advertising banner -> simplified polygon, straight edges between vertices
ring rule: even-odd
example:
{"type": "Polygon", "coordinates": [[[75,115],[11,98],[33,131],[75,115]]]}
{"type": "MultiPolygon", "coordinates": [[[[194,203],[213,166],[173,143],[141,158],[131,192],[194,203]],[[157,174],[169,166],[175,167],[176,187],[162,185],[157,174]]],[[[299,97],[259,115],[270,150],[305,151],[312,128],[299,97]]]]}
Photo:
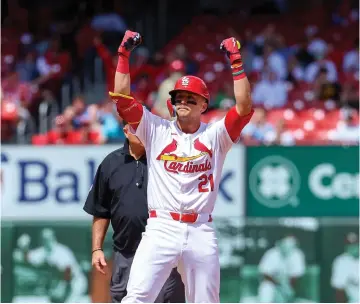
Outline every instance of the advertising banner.
{"type": "Polygon", "coordinates": [[[320,274],[319,257],[316,246],[317,242],[317,235],[319,228],[319,224],[317,219],[308,218],[303,220],[299,219],[259,219],[247,220],[245,235],[244,262],[241,269],[240,278],[240,302],[245,303],[296,303],[311,302],[319,303],[320,299],[320,274]]]}
{"type": "Polygon", "coordinates": [[[251,216],[273,217],[287,216],[359,216],[359,147],[298,147],[248,147],[246,156],[247,162],[247,196],[246,215],[251,216]]]}
{"type": "MultiPolygon", "coordinates": [[[[359,286],[359,256],[358,237],[359,223],[357,218],[320,219],[316,218],[252,218],[245,221],[238,217],[215,217],[214,222],[218,240],[221,274],[220,299],[222,303],[301,303],[309,302],[316,303],[353,302],[358,304],[359,286]],[[278,283],[272,285],[270,279],[278,283]]],[[[108,264],[105,276],[91,269],[91,223],[62,221],[57,223],[41,221],[22,221],[8,225],[2,223],[1,234],[2,241],[1,288],[1,302],[43,303],[86,302],[109,302],[109,285],[111,274],[112,244],[110,228],[104,243],[104,250],[108,264]]]]}
{"type": "Polygon", "coordinates": [[[359,229],[359,218],[349,218],[347,219],[324,219],[322,223],[319,253],[322,256],[321,261],[321,294],[323,303],[360,303],[359,293],[360,291],[359,272],[359,241],[358,237],[359,229]]]}
{"type": "Polygon", "coordinates": [[[2,221],[1,226],[1,286],[0,299],[1,303],[7,303],[11,302],[12,298],[13,282],[12,269],[13,265],[12,260],[13,236],[14,229],[12,223],[3,223],[2,221]]]}
{"type": "MultiPolygon", "coordinates": [[[[107,154],[121,147],[112,145],[104,146],[79,146],[73,147],[69,146],[45,147],[19,146],[4,146],[1,153],[1,163],[2,185],[1,189],[2,201],[2,216],[4,220],[36,220],[40,219],[73,220],[90,218],[82,209],[98,166],[107,154]]],[[[214,214],[220,216],[240,216],[244,214],[245,195],[244,188],[245,165],[244,160],[244,147],[236,145],[229,152],[225,162],[214,214]]]]}
{"type": "Polygon", "coordinates": [[[89,242],[89,230],[88,226],[71,223],[64,225],[58,225],[48,222],[43,222],[35,225],[30,223],[17,224],[14,233],[14,245],[11,250],[8,248],[12,255],[12,267],[13,287],[12,302],[23,303],[34,302],[41,303],[81,303],[90,302],[89,274],[91,269],[91,242],[89,242]]]}

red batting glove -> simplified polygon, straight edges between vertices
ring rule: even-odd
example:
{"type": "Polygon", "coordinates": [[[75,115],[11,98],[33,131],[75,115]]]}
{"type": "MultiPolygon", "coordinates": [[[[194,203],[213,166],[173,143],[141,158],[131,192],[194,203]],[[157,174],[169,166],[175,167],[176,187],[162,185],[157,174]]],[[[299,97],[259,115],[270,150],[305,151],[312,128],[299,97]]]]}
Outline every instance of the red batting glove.
{"type": "Polygon", "coordinates": [[[132,50],[140,44],[142,40],[141,36],[139,33],[130,31],[131,30],[127,30],[125,33],[124,37],[121,44],[118,49],[118,53],[124,56],[129,57],[130,54],[132,50]]]}
{"type": "Polygon", "coordinates": [[[241,47],[240,43],[236,38],[232,37],[230,38],[224,39],[220,45],[220,49],[225,52],[230,60],[231,65],[237,61],[240,61],[241,59],[240,49],[241,47]]]}
{"type": "Polygon", "coordinates": [[[241,47],[240,42],[233,37],[223,40],[220,46],[220,49],[225,52],[230,60],[232,72],[232,75],[234,80],[238,80],[246,77],[245,72],[243,67],[242,58],[240,53],[240,49],[241,47]]]}

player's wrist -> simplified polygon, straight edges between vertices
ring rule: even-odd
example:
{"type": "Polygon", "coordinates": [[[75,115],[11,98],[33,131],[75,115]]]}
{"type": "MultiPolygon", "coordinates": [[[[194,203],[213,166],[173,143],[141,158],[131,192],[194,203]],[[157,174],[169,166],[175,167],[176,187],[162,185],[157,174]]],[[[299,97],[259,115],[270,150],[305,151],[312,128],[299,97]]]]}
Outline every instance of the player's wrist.
{"type": "Polygon", "coordinates": [[[241,51],[237,51],[237,52],[229,54],[229,56],[230,64],[232,65],[239,62],[242,62],[242,58],[240,52],[241,51]]]}
{"type": "Polygon", "coordinates": [[[99,247],[100,248],[96,248],[92,250],[92,254],[94,254],[94,252],[101,251],[103,251],[103,249],[99,247]]]}
{"type": "Polygon", "coordinates": [[[123,53],[119,53],[118,62],[117,66],[116,71],[117,72],[124,74],[128,74],[130,71],[129,62],[129,58],[125,55],[123,53]]]}
{"type": "Polygon", "coordinates": [[[122,45],[121,45],[118,50],[118,55],[120,56],[127,57],[125,58],[129,59],[131,52],[130,50],[126,50],[126,48],[122,45]]]}
{"type": "Polygon", "coordinates": [[[241,57],[241,55],[239,58],[231,63],[231,67],[233,79],[236,80],[242,79],[246,77],[246,75],[243,64],[241,57]]]}

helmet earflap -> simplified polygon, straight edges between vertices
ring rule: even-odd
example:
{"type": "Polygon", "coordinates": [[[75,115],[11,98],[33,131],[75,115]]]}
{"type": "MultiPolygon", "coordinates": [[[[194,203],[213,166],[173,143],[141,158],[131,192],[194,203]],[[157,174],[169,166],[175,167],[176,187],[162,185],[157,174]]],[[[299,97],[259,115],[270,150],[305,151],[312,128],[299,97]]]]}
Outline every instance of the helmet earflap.
{"type": "Polygon", "coordinates": [[[176,103],[175,100],[175,95],[177,94],[170,94],[171,98],[170,96],[171,103],[174,107],[176,103]]]}

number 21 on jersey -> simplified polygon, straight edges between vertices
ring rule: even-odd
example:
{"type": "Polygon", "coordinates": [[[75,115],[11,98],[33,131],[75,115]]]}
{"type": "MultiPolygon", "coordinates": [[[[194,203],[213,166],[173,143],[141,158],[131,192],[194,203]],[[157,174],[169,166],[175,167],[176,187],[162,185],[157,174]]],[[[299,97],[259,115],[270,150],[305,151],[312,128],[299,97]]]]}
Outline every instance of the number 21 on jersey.
{"type": "Polygon", "coordinates": [[[214,187],[213,174],[208,175],[204,174],[199,177],[199,179],[200,181],[198,185],[199,192],[205,192],[214,191],[214,187]]]}

